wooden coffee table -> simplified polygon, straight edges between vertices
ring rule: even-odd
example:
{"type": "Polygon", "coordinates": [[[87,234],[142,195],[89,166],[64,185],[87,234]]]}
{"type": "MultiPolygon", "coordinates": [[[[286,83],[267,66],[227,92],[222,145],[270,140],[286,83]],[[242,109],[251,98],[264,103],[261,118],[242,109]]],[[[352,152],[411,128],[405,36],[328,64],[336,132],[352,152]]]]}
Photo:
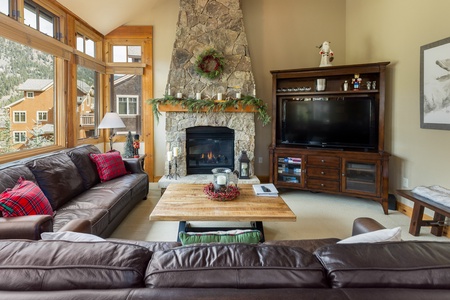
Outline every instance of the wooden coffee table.
{"type": "Polygon", "coordinates": [[[296,216],[280,196],[272,197],[255,196],[252,185],[239,185],[241,195],[232,201],[217,201],[209,200],[203,191],[205,185],[201,184],[170,184],[167,188],[150,215],[149,219],[152,221],[180,221],[179,231],[193,231],[197,232],[232,229],[231,228],[203,227],[192,227],[187,224],[188,221],[217,221],[250,222],[251,227],[241,227],[233,229],[246,229],[251,228],[260,230],[264,241],[263,221],[283,221],[296,222],[296,216]]]}

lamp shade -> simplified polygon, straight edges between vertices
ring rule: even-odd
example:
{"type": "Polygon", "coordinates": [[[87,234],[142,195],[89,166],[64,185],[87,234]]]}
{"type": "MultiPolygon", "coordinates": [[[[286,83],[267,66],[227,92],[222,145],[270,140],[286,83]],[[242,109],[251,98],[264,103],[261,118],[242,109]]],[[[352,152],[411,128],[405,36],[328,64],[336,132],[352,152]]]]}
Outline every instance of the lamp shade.
{"type": "Polygon", "coordinates": [[[109,112],[107,113],[106,113],[98,127],[100,129],[105,129],[120,128],[124,128],[126,127],[122,120],[118,114],[113,112],[109,112]]]}

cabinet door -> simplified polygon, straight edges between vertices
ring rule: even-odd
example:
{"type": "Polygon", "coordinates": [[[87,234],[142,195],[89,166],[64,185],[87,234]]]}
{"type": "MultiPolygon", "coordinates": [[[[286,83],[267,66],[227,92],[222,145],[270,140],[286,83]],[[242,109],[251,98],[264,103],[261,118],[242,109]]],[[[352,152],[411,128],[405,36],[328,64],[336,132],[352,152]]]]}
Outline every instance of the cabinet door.
{"type": "Polygon", "coordinates": [[[376,196],[380,196],[380,186],[381,164],[380,160],[366,160],[350,159],[344,158],[342,161],[343,165],[342,168],[342,172],[341,188],[342,192],[365,195],[376,196]]]}
{"type": "Polygon", "coordinates": [[[281,153],[277,153],[275,156],[275,162],[274,160],[275,167],[275,171],[278,173],[275,177],[275,184],[287,186],[298,187],[304,187],[304,156],[300,155],[292,156],[284,155],[281,153]]]}

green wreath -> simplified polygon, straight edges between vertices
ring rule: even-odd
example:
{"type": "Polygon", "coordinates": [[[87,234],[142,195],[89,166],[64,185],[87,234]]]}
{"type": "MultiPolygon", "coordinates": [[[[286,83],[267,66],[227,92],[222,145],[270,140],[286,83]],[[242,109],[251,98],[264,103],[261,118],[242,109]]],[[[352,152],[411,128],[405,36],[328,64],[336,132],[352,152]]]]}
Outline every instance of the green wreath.
{"type": "Polygon", "coordinates": [[[198,57],[196,61],[196,72],[201,76],[210,79],[214,79],[218,77],[223,73],[224,67],[224,56],[219,52],[213,49],[208,49],[201,53],[198,57]]]}

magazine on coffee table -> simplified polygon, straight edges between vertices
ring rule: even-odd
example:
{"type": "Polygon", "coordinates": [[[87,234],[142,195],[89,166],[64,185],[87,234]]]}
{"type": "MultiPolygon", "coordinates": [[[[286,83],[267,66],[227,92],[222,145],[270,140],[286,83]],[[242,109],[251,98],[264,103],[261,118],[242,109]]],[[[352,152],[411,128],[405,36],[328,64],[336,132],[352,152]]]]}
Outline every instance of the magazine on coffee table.
{"type": "Polygon", "coordinates": [[[269,196],[274,197],[278,196],[278,191],[274,185],[270,183],[266,183],[268,184],[257,184],[253,185],[253,187],[254,191],[257,196],[269,196]]]}

